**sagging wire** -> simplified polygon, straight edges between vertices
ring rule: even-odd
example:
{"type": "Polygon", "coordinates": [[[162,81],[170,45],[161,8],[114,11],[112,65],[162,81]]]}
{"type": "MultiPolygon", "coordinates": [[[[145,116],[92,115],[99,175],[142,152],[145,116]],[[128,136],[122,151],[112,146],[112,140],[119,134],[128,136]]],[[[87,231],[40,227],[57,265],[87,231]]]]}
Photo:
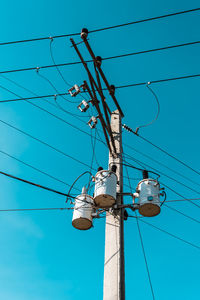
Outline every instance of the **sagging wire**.
{"type": "MultiPolygon", "coordinates": [[[[69,86],[70,87],[74,85],[72,84],[71,84],[67,81],[66,80],[63,75],[55,61],[53,53],[52,44],[52,43],[54,39],[51,37],[50,38],[50,45],[49,43],[50,49],[50,54],[52,61],[58,72],[65,84],[69,86]]],[[[85,100],[84,96],[80,93],[80,96],[85,100]]],[[[88,97],[88,96],[86,93],[87,97],[88,97]]]]}
{"type": "Polygon", "coordinates": [[[149,123],[142,125],[141,124],[138,128],[137,126],[135,133],[137,134],[140,128],[146,127],[151,125],[157,120],[160,113],[160,106],[158,98],[156,94],[149,85],[152,83],[150,82],[148,82],[147,85],[146,85],[149,90],[153,95],[155,97],[157,104],[157,113],[154,119],[149,123]]]}
{"type": "MultiPolygon", "coordinates": [[[[45,76],[41,74],[40,75],[39,69],[40,71],[40,67],[37,67],[36,70],[37,75],[39,76],[50,84],[52,88],[56,91],[57,94],[59,94],[59,91],[58,90],[52,82],[52,81],[45,76]]],[[[61,97],[68,102],[73,104],[75,103],[79,103],[79,101],[71,101],[62,95],[61,97]]]]}
{"type": "Polygon", "coordinates": [[[70,87],[73,85],[69,83],[68,83],[62,74],[62,73],[58,67],[55,61],[52,48],[52,44],[54,40],[53,37],[50,37],[50,42],[49,46],[50,54],[52,61],[58,72],[61,77],[67,86],[68,85],[70,87]]]}
{"type": "Polygon", "coordinates": [[[160,207],[165,203],[167,196],[167,195],[165,191],[162,191],[163,196],[164,194],[164,199],[160,205],[160,207]]]}
{"type": "Polygon", "coordinates": [[[57,194],[71,198],[76,198],[74,197],[69,194],[64,193],[53,189],[42,185],[38,184],[35,183],[22,178],[16,176],[11,174],[5,173],[7,172],[0,171],[0,174],[16,180],[39,188],[52,192],[57,194]]]}
{"type": "MultiPolygon", "coordinates": [[[[70,194],[70,193],[76,182],[83,176],[88,173],[91,175],[91,181],[92,179],[92,173],[90,171],[86,171],[84,172],[76,178],[72,185],[70,187],[68,193],[69,196],[70,194]]],[[[67,203],[69,198],[67,195],[66,202],[67,203]]],[[[74,198],[76,198],[75,196],[74,198]]]]}
{"type": "MultiPolygon", "coordinates": [[[[39,69],[41,68],[37,67],[36,72],[38,76],[39,76],[50,84],[53,89],[55,90],[58,95],[55,94],[54,96],[54,100],[57,107],[61,110],[68,114],[70,113],[66,110],[58,103],[57,98],[58,96],[61,97],[68,102],[74,104],[79,103],[79,101],[71,101],[67,99],[67,98],[60,94],[59,93],[59,92],[53,83],[45,76],[39,73],[39,69]]],[[[71,113],[70,114],[75,117],[86,118],[86,117],[89,118],[89,116],[82,116],[77,114],[71,113]]]]}

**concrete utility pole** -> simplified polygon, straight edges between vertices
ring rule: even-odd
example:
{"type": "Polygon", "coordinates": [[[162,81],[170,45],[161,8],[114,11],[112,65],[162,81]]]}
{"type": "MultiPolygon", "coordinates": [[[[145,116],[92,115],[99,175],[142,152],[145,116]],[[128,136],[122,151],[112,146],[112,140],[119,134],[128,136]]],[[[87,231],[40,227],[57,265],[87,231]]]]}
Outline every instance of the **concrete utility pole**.
{"type": "MultiPolygon", "coordinates": [[[[114,214],[107,213],[106,219],[105,238],[105,253],[104,276],[104,285],[103,300],[125,300],[125,282],[124,259],[124,210],[122,208],[118,210],[114,210],[114,214]]],[[[111,128],[116,147],[116,157],[113,157],[111,153],[109,153],[109,168],[110,170],[113,164],[117,166],[116,174],[118,179],[117,189],[117,193],[123,193],[123,177],[122,154],[122,135],[121,116],[118,110],[117,110],[112,113],[111,118],[111,128]]],[[[123,196],[118,194],[117,199],[117,205],[123,204],[123,196]]]]}

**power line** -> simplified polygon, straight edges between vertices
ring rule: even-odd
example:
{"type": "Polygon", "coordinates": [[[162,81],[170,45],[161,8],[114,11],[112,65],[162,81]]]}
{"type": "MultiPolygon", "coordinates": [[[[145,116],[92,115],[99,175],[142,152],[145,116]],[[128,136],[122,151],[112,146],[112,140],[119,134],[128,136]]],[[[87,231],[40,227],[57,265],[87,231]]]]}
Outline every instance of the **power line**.
{"type": "MultiPolygon", "coordinates": [[[[123,54],[113,56],[102,58],[102,60],[109,60],[127,57],[132,56],[149,53],[177,48],[187,46],[198,44],[200,43],[200,41],[195,41],[191,42],[173,45],[157,48],[144,50],[136,52],[134,52],[123,54]]],[[[79,61],[70,62],[64,63],[56,64],[54,59],[53,58],[53,63],[52,65],[48,65],[37,67],[31,67],[16,69],[0,71],[0,74],[13,73],[17,72],[32,71],[34,70],[37,71],[41,69],[56,68],[64,81],[68,86],[72,86],[66,81],[61,72],[59,69],[59,67],[81,64],[81,62],[79,61]]],[[[90,63],[94,61],[92,60],[86,60],[86,63],[90,63]]]]}
{"type": "MultiPolygon", "coordinates": [[[[26,102],[45,112],[68,125],[91,137],[91,135],[87,132],[74,125],[67,121],[59,117],[45,109],[40,106],[33,103],[27,100],[26,101],[26,102]]],[[[8,154],[4,152],[0,151],[1,152],[13,158],[30,167],[31,167],[36,170],[44,174],[57,180],[58,181],[63,182],[59,180],[46,173],[42,172],[41,170],[37,169],[34,167],[20,160],[15,158],[16,157],[11,156],[8,154]]],[[[35,95],[36,95],[35,93],[21,85],[14,81],[2,75],[1,75],[2,77],[18,86],[19,87],[35,95]]],[[[85,124],[85,122],[80,119],[75,115],[71,113],[66,111],[68,113],[79,120],[85,124]]],[[[11,93],[19,97],[20,97],[19,95],[15,93],[10,90],[7,90],[11,93]]],[[[95,137],[95,140],[97,140],[103,143],[104,143],[102,140],[95,137]]],[[[51,103],[47,102],[50,104],[53,104],[51,103]]],[[[56,106],[55,106],[56,108],[58,107],[56,106]]],[[[96,160],[96,155],[95,158],[96,160]]]]}
{"type": "MultiPolygon", "coordinates": [[[[164,79],[156,80],[148,81],[152,84],[153,83],[159,83],[171,81],[186,79],[198,77],[200,76],[200,74],[192,74],[194,75],[189,75],[177,77],[168,78],[164,79]]],[[[125,88],[133,87],[138,86],[145,85],[148,83],[146,82],[141,82],[139,83],[128,84],[126,85],[117,86],[116,89],[125,88]]]]}
{"type": "Polygon", "coordinates": [[[153,90],[149,85],[151,83],[147,83],[147,87],[149,90],[153,95],[156,100],[157,104],[157,111],[156,115],[152,121],[146,124],[141,125],[137,127],[136,132],[141,128],[146,127],[151,125],[157,120],[160,113],[160,104],[158,98],[156,94],[153,90]]]}
{"type": "Polygon", "coordinates": [[[169,202],[178,202],[189,201],[193,200],[191,201],[199,201],[200,199],[200,198],[183,198],[185,199],[181,199],[169,200],[165,201],[166,203],[169,202]]]}
{"type": "MultiPolygon", "coordinates": [[[[200,8],[196,8],[194,9],[186,10],[168,14],[158,16],[144,19],[134,21],[126,23],[110,26],[96,29],[88,31],[90,32],[88,33],[94,33],[102,31],[114,29],[122,27],[127,26],[133,25],[146,22],[165,18],[183,14],[199,11],[200,9],[200,8]]],[[[39,41],[46,40],[52,40],[54,39],[68,37],[80,35],[80,33],[70,33],[68,34],[58,35],[47,37],[40,37],[36,38],[28,39],[13,41],[4,42],[0,43],[0,46],[7,45],[23,43],[39,41]]]]}
{"type": "Polygon", "coordinates": [[[172,237],[181,241],[191,246],[196,248],[196,249],[200,250],[200,247],[179,237],[171,233],[169,233],[169,232],[154,225],[143,220],[144,219],[140,219],[138,220],[154,228],[155,229],[156,229],[167,234],[172,237]]]}
{"type": "Polygon", "coordinates": [[[44,189],[48,191],[53,192],[60,195],[67,197],[76,198],[76,197],[71,196],[65,193],[63,193],[59,191],[55,190],[51,188],[46,187],[42,185],[38,184],[35,183],[24,179],[10,174],[6,173],[2,171],[0,171],[0,174],[4,175],[11,178],[22,182],[25,183],[32,185],[39,188],[44,189]]]}
{"type": "Polygon", "coordinates": [[[87,164],[81,161],[62,151],[47,143],[38,138],[37,138],[30,134],[10,124],[2,120],[0,120],[0,122],[4,124],[5,125],[9,126],[11,128],[16,130],[21,133],[42,144],[63,155],[83,165],[90,168],[91,167],[87,164]]]}
{"type": "Polygon", "coordinates": [[[161,166],[162,166],[176,174],[189,181],[196,185],[200,186],[200,184],[194,181],[190,178],[186,176],[181,173],[180,173],[164,164],[163,163],[140,151],[129,145],[124,143],[125,146],[130,149],[136,152],[137,153],[141,154],[142,156],[146,157],[152,161],[155,162],[161,166]]]}
{"type": "MultiPolygon", "coordinates": [[[[200,194],[200,192],[183,183],[168,175],[159,170],[156,169],[149,165],[145,163],[145,166],[147,166],[152,169],[159,173],[160,174],[172,180],[181,185],[194,192],[198,194],[200,194]]],[[[135,159],[133,159],[130,155],[124,154],[131,158],[132,160],[137,162],[137,161],[141,162],[139,160],[135,159]]],[[[151,172],[150,170],[149,172],[151,172]]]]}
{"type": "MultiPolygon", "coordinates": [[[[32,100],[45,98],[49,98],[57,96],[62,96],[69,95],[69,93],[62,93],[58,94],[53,94],[45,95],[30,97],[19,98],[13,99],[9,99],[0,101],[0,103],[12,102],[19,101],[32,100]]],[[[185,79],[199,77],[200,75],[200,74],[196,74],[192,75],[189,75],[185,76],[162,79],[158,80],[150,81],[150,83],[158,83],[170,81],[182,79],[185,79]]],[[[117,86],[114,88],[118,89],[132,87],[141,85],[145,85],[148,83],[146,82],[142,82],[140,83],[134,83],[126,85],[117,86]]],[[[10,92],[9,89],[6,88],[2,86],[0,86],[2,88],[10,92]]],[[[137,136],[145,140],[146,139],[137,134],[137,136]]],[[[124,124],[123,126],[127,126],[123,128],[127,129],[128,126],[124,124]]],[[[131,132],[135,134],[135,133],[132,129],[131,132]]],[[[107,90],[105,87],[103,90],[107,90]]]]}
{"type": "MultiPolygon", "coordinates": [[[[199,175],[200,175],[200,172],[195,170],[195,169],[189,166],[189,165],[177,158],[173,155],[167,152],[167,151],[156,145],[147,139],[140,135],[135,133],[131,128],[124,124],[123,126],[125,129],[139,137],[141,139],[148,143],[165,154],[168,156],[172,158],[178,162],[186,167],[199,175]]],[[[199,75],[200,77],[200,74],[199,75]]]]}
{"type": "MultiPolygon", "coordinates": [[[[147,164],[142,162],[144,165],[150,168],[156,170],[154,171],[161,173],[159,174],[163,174],[163,176],[165,176],[178,183],[188,188],[188,189],[192,189],[190,187],[182,183],[171,177],[167,175],[162,172],[162,173],[158,170],[147,164]]],[[[175,193],[181,197],[185,199],[185,197],[168,186],[161,182],[160,182],[162,185],[168,188],[175,193]]],[[[141,163],[140,160],[135,159],[129,155],[127,155],[131,158],[130,159],[136,162],[141,163]]],[[[195,203],[194,204],[191,200],[190,203],[198,207],[199,209],[200,207],[200,206],[195,203]]],[[[198,191],[194,190],[196,193],[200,194],[198,191]]]]}
{"type": "Polygon", "coordinates": [[[19,209],[0,209],[0,212],[16,212],[20,211],[18,212],[24,211],[22,212],[27,211],[42,211],[57,210],[71,210],[74,208],[65,207],[63,208],[35,208],[23,209],[25,208],[19,209]]]}
{"type": "Polygon", "coordinates": [[[200,221],[183,213],[180,211],[168,205],[164,204],[164,206],[171,210],[176,212],[180,214],[189,219],[190,219],[195,222],[200,224],[200,221]]]}
{"type": "MultiPolygon", "coordinates": [[[[0,154],[1,153],[17,161],[38,172],[51,178],[52,179],[53,179],[61,183],[62,183],[67,186],[71,186],[71,185],[51,175],[31,165],[25,162],[20,159],[17,158],[12,155],[9,154],[2,150],[0,150],[0,154]]],[[[81,191],[79,189],[75,188],[77,191],[81,191]]]]}

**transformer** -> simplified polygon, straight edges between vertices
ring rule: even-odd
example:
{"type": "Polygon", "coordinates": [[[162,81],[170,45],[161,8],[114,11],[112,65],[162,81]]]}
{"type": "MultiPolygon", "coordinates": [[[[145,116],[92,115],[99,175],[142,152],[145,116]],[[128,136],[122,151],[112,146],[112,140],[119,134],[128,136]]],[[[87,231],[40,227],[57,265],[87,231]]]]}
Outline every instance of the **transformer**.
{"type": "Polygon", "coordinates": [[[147,217],[152,217],[158,215],[160,212],[160,185],[158,181],[153,179],[147,178],[145,178],[139,182],[137,187],[136,190],[137,194],[138,192],[139,204],[139,213],[144,216],[147,217]]]}
{"type": "Polygon", "coordinates": [[[78,195],[75,200],[74,210],[73,215],[72,224],[76,229],[83,230],[87,230],[91,228],[92,226],[92,222],[93,204],[94,204],[93,199],[90,195],[86,194],[86,191],[84,187],[82,193],[83,194],[78,195]]]}
{"type": "Polygon", "coordinates": [[[116,200],[116,194],[117,178],[116,174],[112,171],[106,170],[101,170],[96,174],[95,179],[95,186],[94,197],[94,201],[97,206],[101,208],[108,208],[115,204],[116,200]]]}

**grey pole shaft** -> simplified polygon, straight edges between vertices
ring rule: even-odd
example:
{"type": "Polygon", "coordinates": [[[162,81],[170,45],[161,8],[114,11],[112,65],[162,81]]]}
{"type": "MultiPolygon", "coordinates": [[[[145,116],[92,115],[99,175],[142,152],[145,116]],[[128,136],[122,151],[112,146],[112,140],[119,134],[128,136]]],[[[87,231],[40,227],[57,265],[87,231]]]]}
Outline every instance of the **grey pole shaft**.
{"type": "MultiPolygon", "coordinates": [[[[125,300],[125,282],[124,259],[124,209],[119,210],[114,210],[114,213],[107,213],[106,219],[105,238],[105,253],[104,276],[104,285],[103,300],[125,300]]],[[[114,158],[110,152],[109,155],[109,170],[113,164],[117,166],[116,174],[118,179],[117,189],[117,193],[123,193],[123,177],[122,154],[122,134],[121,117],[118,110],[117,110],[112,113],[111,118],[111,130],[112,130],[117,152],[116,156],[114,158]]],[[[117,198],[117,204],[123,204],[123,196],[118,195],[117,198]]]]}

